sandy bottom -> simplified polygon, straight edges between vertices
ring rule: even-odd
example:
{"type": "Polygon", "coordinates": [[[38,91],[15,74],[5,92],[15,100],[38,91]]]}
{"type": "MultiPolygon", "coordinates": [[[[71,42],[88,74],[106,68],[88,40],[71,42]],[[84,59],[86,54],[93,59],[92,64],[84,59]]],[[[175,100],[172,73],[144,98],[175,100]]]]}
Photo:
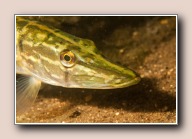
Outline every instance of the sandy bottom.
{"type": "MultiPolygon", "coordinates": [[[[88,38],[94,41],[99,49],[106,57],[112,61],[133,69],[143,78],[139,84],[126,88],[110,90],[73,89],[58,87],[47,85],[40,91],[36,101],[31,108],[21,115],[17,115],[16,119],[17,123],[175,123],[176,121],[176,21],[174,17],[153,17],[149,18],[145,17],[124,17],[114,20],[114,18],[88,18],[79,17],[75,18],[72,18],[70,22],[66,22],[62,20],[61,24],[55,25],[61,29],[66,30],[65,27],[70,28],[66,31],[83,38],[88,38]]],[[[42,18],[42,21],[47,20],[46,18],[42,18]]],[[[49,23],[53,22],[51,19],[49,23]]]]}

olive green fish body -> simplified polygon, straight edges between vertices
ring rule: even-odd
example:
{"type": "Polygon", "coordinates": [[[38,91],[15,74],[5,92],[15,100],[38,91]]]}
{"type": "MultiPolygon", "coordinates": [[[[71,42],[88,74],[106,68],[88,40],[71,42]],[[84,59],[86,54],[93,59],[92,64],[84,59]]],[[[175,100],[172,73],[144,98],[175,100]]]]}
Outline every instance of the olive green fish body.
{"type": "MultiPolygon", "coordinates": [[[[75,88],[84,88],[107,89],[120,88],[130,86],[138,83],[140,79],[137,74],[133,71],[127,68],[122,67],[112,63],[107,60],[101,56],[101,53],[97,49],[95,45],[92,41],[85,39],[79,38],[49,26],[47,26],[39,22],[35,21],[28,20],[22,17],[16,16],[16,67],[17,73],[22,74],[27,76],[17,82],[17,86],[24,82],[27,82],[24,89],[21,87],[17,87],[18,94],[25,94],[30,92],[31,88],[29,86],[34,84],[36,89],[32,92],[37,94],[41,81],[52,85],[75,88]],[[26,77],[32,77],[32,80],[28,78],[26,77]]],[[[19,105],[17,102],[18,108],[21,107],[20,103],[26,103],[24,99],[23,95],[18,95],[19,105]]],[[[27,96],[33,96],[31,94],[27,96]]]]}

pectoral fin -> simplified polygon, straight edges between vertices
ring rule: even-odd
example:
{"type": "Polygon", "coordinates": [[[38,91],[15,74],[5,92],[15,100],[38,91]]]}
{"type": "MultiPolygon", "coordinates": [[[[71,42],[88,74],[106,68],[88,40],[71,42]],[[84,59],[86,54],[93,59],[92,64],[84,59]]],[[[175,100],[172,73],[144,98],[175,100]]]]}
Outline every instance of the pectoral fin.
{"type": "Polygon", "coordinates": [[[40,81],[33,77],[26,75],[17,74],[16,81],[16,110],[17,114],[19,114],[23,112],[27,109],[32,105],[36,98],[38,93],[41,86],[41,81],[40,81]]]}

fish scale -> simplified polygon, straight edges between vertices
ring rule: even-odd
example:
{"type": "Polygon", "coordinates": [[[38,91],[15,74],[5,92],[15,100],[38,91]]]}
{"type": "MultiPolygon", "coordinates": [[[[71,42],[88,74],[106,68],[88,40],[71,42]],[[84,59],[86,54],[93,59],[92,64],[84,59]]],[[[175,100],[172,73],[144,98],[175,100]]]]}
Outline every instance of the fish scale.
{"type": "Polygon", "coordinates": [[[112,63],[104,58],[98,50],[95,45],[91,40],[85,39],[80,38],[67,33],[49,26],[43,24],[43,23],[27,19],[23,16],[16,16],[16,71],[22,78],[17,77],[16,92],[16,98],[17,112],[23,111],[27,108],[31,106],[35,99],[39,91],[42,82],[53,85],[71,88],[78,88],[101,89],[110,89],[126,87],[137,84],[140,80],[140,77],[132,70],[112,63]]]}

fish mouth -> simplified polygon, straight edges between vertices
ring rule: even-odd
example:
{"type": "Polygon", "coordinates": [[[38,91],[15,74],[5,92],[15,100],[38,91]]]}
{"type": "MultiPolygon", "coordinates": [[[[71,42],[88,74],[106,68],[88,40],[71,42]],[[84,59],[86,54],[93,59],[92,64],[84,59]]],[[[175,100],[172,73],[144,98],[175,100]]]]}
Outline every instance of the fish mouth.
{"type": "Polygon", "coordinates": [[[123,82],[119,84],[113,84],[110,86],[106,86],[106,89],[110,89],[112,85],[112,88],[115,88],[113,89],[118,88],[122,88],[127,87],[138,84],[140,82],[141,78],[140,77],[136,77],[131,80],[124,82],[123,82]]]}
{"type": "Polygon", "coordinates": [[[127,80],[126,82],[124,78],[124,81],[119,81],[123,79],[116,79],[112,81],[109,81],[108,83],[100,81],[98,80],[103,80],[103,79],[95,77],[90,77],[88,78],[93,78],[96,80],[74,80],[70,82],[68,82],[68,87],[71,88],[78,88],[95,89],[112,89],[123,88],[138,84],[139,83],[141,79],[140,77],[136,77],[131,80],[127,80]]]}
{"type": "Polygon", "coordinates": [[[105,58],[101,56],[97,56],[95,57],[89,57],[93,60],[92,61],[91,63],[84,60],[84,58],[80,58],[83,60],[78,60],[75,65],[67,71],[68,73],[67,79],[65,84],[64,87],[74,88],[78,88],[97,89],[112,89],[128,87],[137,84],[141,80],[138,74],[136,73],[132,70],[128,68],[123,67],[120,65],[115,64],[105,59],[105,58]]]}

